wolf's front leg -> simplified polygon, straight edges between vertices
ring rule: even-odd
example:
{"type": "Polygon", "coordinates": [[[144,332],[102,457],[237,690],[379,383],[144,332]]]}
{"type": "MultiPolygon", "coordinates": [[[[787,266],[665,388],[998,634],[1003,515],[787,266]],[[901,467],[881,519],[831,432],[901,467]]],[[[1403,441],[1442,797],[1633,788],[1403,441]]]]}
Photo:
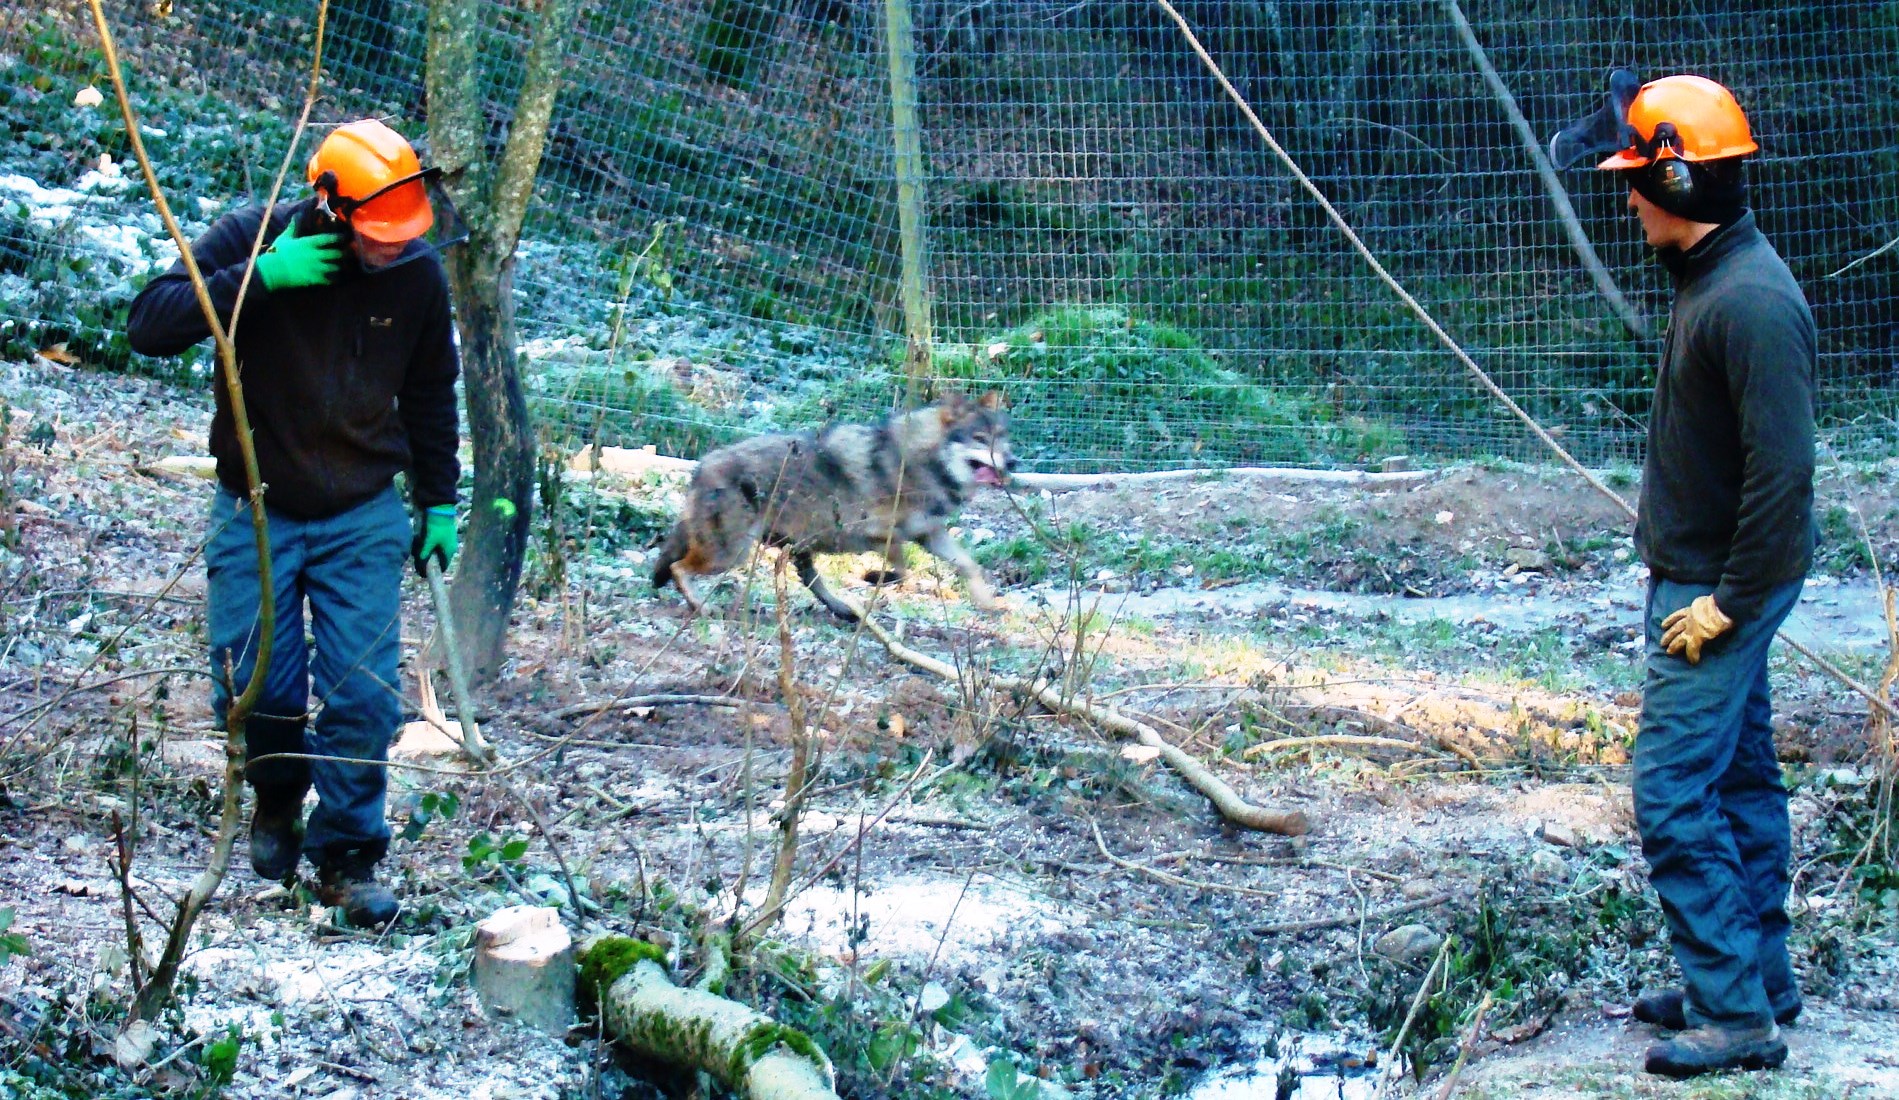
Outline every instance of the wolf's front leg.
{"type": "Polygon", "coordinates": [[[978,564],[964,547],[951,536],[946,528],[938,527],[929,532],[919,542],[928,552],[948,563],[963,577],[969,588],[972,603],[981,610],[1000,610],[1006,606],[998,597],[978,564]]]}

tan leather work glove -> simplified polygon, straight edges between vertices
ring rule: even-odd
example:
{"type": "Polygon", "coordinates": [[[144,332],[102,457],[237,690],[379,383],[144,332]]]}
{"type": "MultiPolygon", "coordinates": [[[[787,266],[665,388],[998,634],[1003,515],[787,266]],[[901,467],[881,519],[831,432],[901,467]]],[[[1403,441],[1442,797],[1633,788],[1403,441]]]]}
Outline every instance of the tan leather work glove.
{"type": "Polygon", "coordinates": [[[1712,595],[1705,595],[1695,599],[1689,606],[1678,610],[1664,619],[1662,645],[1670,655],[1685,655],[1690,664],[1698,664],[1703,646],[1732,627],[1734,622],[1717,606],[1712,595]]]}

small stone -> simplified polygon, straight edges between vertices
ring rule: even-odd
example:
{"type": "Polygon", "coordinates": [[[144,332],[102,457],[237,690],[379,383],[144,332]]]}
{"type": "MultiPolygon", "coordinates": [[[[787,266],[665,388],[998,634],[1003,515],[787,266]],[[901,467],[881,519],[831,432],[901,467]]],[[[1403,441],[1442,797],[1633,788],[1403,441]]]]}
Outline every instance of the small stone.
{"type": "Polygon", "coordinates": [[[1413,963],[1427,960],[1437,951],[1442,942],[1442,937],[1426,926],[1419,924],[1410,924],[1394,929],[1380,937],[1374,944],[1374,953],[1382,957],[1403,963],[1413,963]]]}
{"type": "Polygon", "coordinates": [[[1542,883],[1552,883],[1567,882],[1570,877],[1568,865],[1560,855],[1548,848],[1536,850],[1531,856],[1529,862],[1529,875],[1532,881],[1542,883]]]}
{"type": "Polygon", "coordinates": [[[1539,549],[1518,547],[1505,549],[1504,556],[1506,561],[1521,570],[1538,571],[1546,571],[1552,562],[1549,556],[1539,549]]]}
{"type": "Polygon", "coordinates": [[[1544,823],[1540,832],[1541,839],[1550,844],[1563,847],[1573,848],[1577,846],[1577,837],[1573,829],[1566,824],[1561,822],[1549,821],[1544,823]]]}
{"type": "Polygon", "coordinates": [[[932,1013],[949,1003],[950,995],[946,988],[939,982],[931,981],[924,986],[919,995],[918,1006],[923,1013],[932,1013]]]}
{"type": "Polygon", "coordinates": [[[989,1061],[968,1037],[960,1034],[950,1033],[941,1055],[958,1071],[968,1077],[980,1078],[986,1073],[989,1061]]]}

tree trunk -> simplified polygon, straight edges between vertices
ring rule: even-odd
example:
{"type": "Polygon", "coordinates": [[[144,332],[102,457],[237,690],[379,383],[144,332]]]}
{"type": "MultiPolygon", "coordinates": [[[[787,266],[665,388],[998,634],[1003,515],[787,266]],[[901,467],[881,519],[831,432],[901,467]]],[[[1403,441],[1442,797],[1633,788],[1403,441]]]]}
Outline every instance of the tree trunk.
{"type": "Polygon", "coordinates": [[[605,936],[585,944],[581,950],[581,995],[596,997],[604,1028],[616,1041],[649,1058],[709,1073],[745,1100],[838,1100],[832,1064],[808,1037],[740,1003],[700,990],[676,986],[656,959],[657,949],[625,937],[605,936]]]}
{"type": "Polygon", "coordinates": [[[445,253],[461,341],[464,384],[475,463],[473,500],[465,537],[466,547],[451,594],[454,622],[463,642],[464,672],[474,682],[489,680],[498,672],[531,524],[536,439],[517,369],[512,290],[514,253],[544,150],[549,121],[563,77],[563,49],[577,0],[545,0],[534,21],[522,82],[503,148],[491,159],[483,97],[487,87],[481,40],[491,24],[472,0],[430,0],[427,78],[431,155],[470,232],[467,242],[445,253]]]}
{"type": "Polygon", "coordinates": [[[474,462],[474,484],[463,549],[450,595],[455,627],[461,642],[464,675],[479,683],[493,678],[501,662],[509,617],[523,566],[533,510],[534,442],[523,388],[516,365],[511,256],[502,259],[490,277],[485,256],[450,249],[447,265],[461,340],[462,366],[474,462]]]}

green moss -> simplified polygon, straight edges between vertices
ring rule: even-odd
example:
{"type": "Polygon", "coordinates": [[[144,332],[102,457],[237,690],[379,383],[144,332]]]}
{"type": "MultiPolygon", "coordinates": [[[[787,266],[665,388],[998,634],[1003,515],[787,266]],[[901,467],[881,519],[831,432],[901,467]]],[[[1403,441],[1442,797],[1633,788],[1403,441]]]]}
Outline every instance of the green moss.
{"type": "Polygon", "coordinates": [[[583,1004],[591,1007],[599,1003],[601,993],[640,962],[649,960],[665,966],[665,950],[653,944],[625,936],[607,936],[585,948],[579,960],[577,983],[578,996],[583,1004]]]}
{"type": "Polygon", "coordinates": [[[793,1028],[767,1020],[757,1024],[736,1044],[729,1066],[732,1081],[741,1081],[752,1065],[775,1049],[782,1047],[822,1068],[830,1063],[828,1058],[817,1044],[806,1034],[793,1028]]]}

